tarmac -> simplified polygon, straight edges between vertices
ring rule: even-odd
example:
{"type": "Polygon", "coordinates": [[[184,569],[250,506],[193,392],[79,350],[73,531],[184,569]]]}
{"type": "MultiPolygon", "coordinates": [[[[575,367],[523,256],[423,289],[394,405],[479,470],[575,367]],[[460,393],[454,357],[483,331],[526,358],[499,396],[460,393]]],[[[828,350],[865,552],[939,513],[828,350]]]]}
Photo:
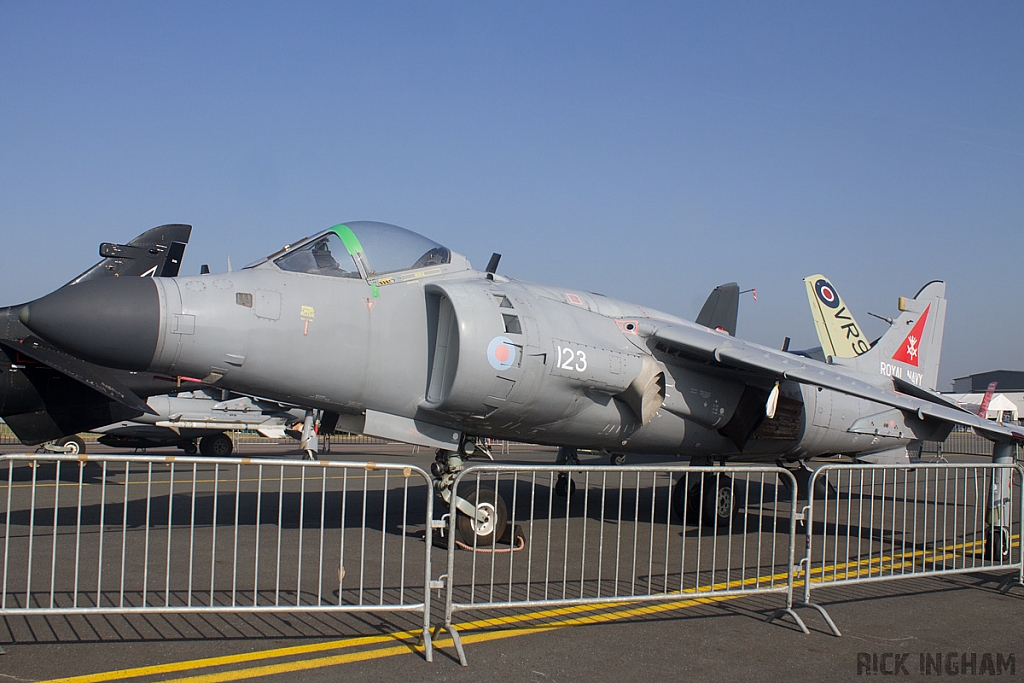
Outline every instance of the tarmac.
{"type": "MultiPolygon", "coordinates": [[[[264,614],[84,616],[9,616],[0,621],[0,681],[239,681],[243,680],[284,681],[515,681],[786,680],[790,681],[859,680],[887,674],[913,679],[974,677],[1024,679],[1024,588],[998,591],[1006,570],[818,588],[814,592],[843,633],[834,637],[818,614],[809,609],[800,612],[812,633],[804,635],[790,620],[768,623],[764,618],[784,602],[781,595],[681,599],[665,602],[460,613],[456,621],[470,666],[460,666],[449,636],[441,632],[434,641],[434,662],[425,661],[415,617],[401,614],[264,614]]],[[[401,462],[427,468],[433,455],[403,446],[336,446],[322,457],[401,462]]],[[[502,462],[550,462],[552,450],[513,450],[502,462]]],[[[297,456],[297,452],[278,447],[244,446],[241,455],[297,456]]]]}

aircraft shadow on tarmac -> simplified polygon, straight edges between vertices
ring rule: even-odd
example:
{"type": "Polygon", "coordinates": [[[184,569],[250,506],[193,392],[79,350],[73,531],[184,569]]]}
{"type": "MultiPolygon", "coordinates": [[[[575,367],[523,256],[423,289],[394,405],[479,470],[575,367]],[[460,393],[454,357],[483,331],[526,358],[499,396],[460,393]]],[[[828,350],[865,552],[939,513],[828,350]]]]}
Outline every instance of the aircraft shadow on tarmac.
{"type": "MultiPolygon", "coordinates": [[[[382,480],[363,491],[361,474],[348,476],[348,491],[336,487],[346,485],[337,479],[328,480],[326,492],[319,477],[307,476],[304,493],[291,475],[285,485],[297,490],[274,490],[280,483],[276,472],[265,473],[261,492],[252,481],[243,482],[244,491],[222,490],[213,495],[210,471],[196,475],[206,490],[197,490],[193,501],[190,469],[182,467],[175,474],[174,495],[169,493],[169,468],[161,462],[153,466],[153,481],[147,492],[146,468],[133,468],[126,488],[123,468],[86,462],[79,468],[76,463],[48,464],[14,466],[9,478],[15,489],[22,488],[22,493],[13,499],[11,512],[0,517],[12,526],[52,527],[55,517],[59,528],[100,525],[140,528],[148,524],[162,526],[233,526],[278,525],[285,529],[320,529],[322,509],[324,529],[363,527],[392,534],[415,534],[425,526],[428,491],[420,479],[410,481],[407,500],[402,476],[390,476],[386,493],[382,480]],[[33,516],[26,491],[34,480],[38,488],[33,516]],[[74,484],[82,481],[86,495],[79,512],[74,484]],[[52,483],[60,480],[58,505],[54,505],[52,483]],[[106,489],[105,511],[99,502],[100,489],[106,489]],[[125,519],[124,495],[129,496],[125,519]]],[[[553,482],[501,479],[496,485],[509,507],[509,521],[585,519],[600,523],[648,523],[677,525],[684,536],[754,533],[789,533],[789,491],[772,483],[736,482],[735,487],[743,503],[729,521],[698,523],[689,516],[685,526],[672,509],[670,486],[638,488],[616,476],[604,487],[577,475],[580,485],[570,496],[559,495],[553,482]]],[[[217,477],[222,488],[234,487],[236,477],[226,470],[217,477]]],[[[447,505],[435,499],[434,518],[448,512],[447,505]]],[[[462,490],[470,489],[476,484],[466,481],[462,490]]],[[[481,479],[481,486],[494,485],[481,479]]]]}

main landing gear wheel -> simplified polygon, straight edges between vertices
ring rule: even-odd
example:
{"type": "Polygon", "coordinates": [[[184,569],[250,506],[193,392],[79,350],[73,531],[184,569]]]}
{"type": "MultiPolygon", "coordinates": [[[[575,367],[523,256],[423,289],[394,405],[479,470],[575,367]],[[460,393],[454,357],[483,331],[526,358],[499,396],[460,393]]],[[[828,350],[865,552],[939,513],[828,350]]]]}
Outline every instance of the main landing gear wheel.
{"type": "Polygon", "coordinates": [[[556,495],[560,497],[572,496],[576,489],[575,483],[568,473],[563,472],[558,474],[554,489],[556,495]]]}
{"type": "Polygon", "coordinates": [[[198,452],[198,447],[194,440],[181,446],[181,448],[185,455],[190,456],[195,456],[198,452]]]}
{"type": "Polygon", "coordinates": [[[672,495],[672,504],[673,510],[679,518],[687,522],[694,523],[700,518],[704,524],[727,525],[744,503],[744,493],[740,486],[735,485],[729,475],[719,475],[712,473],[705,473],[703,477],[687,487],[689,476],[684,476],[675,484],[672,495]]]}
{"type": "Polygon", "coordinates": [[[476,509],[476,518],[471,517],[459,510],[456,522],[456,530],[460,541],[468,546],[483,547],[493,544],[495,540],[505,534],[508,521],[507,510],[504,500],[491,487],[478,487],[468,488],[461,497],[476,509]]]}
{"type": "Polygon", "coordinates": [[[201,439],[199,445],[199,450],[202,455],[213,457],[228,457],[233,451],[233,444],[231,440],[227,435],[222,433],[214,435],[206,436],[201,439]]]}

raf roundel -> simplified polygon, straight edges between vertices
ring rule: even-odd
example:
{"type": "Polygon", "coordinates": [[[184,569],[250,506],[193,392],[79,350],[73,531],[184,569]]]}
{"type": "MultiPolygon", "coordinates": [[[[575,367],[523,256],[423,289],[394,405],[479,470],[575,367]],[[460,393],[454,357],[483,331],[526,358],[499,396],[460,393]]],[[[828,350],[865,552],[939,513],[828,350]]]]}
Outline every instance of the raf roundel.
{"type": "Polygon", "coordinates": [[[820,301],[830,308],[837,308],[840,302],[839,297],[835,292],[830,283],[823,279],[818,279],[814,285],[815,291],[820,301]]]}
{"type": "Polygon", "coordinates": [[[516,348],[513,343],[509,338],[502,336],[498,336],[491,340],[487,349],[487,356],[490,363],[493,368],[500,371],[510,369],[516,362],[516,348]]]}

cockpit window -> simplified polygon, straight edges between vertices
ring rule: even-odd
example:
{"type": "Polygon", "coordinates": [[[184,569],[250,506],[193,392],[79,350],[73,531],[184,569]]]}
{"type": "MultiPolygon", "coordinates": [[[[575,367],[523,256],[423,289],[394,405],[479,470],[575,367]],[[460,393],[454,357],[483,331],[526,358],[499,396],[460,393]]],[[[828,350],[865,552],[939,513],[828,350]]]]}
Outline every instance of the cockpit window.
{"type": "Polygon", "coordinates": [[[333,228],[343,233],[346,228],[355,236],[365,255],[369,270],[368,275],[379,275],[409,269],[420,268],[448,263],[451,255],[448,249],[421,235],[397,226],[374,222],[362,221],[350,223],[333,228]]]}
{"type": "Polygon", "coordinates": [[[451,259],[451,250],[418,234],[396,226],[377,222],[360,221],[339,225],[302,243],[274,261],[283,270],[332,276],[356,278],[362,275],[358,272],[361,268],[368,278],[398,271],[423,268],[449,263],[451,259]]]}
{"type": "Polygon", "coordinates": [[[282,270],[296,272],[324,275],[333,277],[356,278],[361,277],[338,235],[332,232],[315,238],[278,258],[274,261],[282,270]]]}

